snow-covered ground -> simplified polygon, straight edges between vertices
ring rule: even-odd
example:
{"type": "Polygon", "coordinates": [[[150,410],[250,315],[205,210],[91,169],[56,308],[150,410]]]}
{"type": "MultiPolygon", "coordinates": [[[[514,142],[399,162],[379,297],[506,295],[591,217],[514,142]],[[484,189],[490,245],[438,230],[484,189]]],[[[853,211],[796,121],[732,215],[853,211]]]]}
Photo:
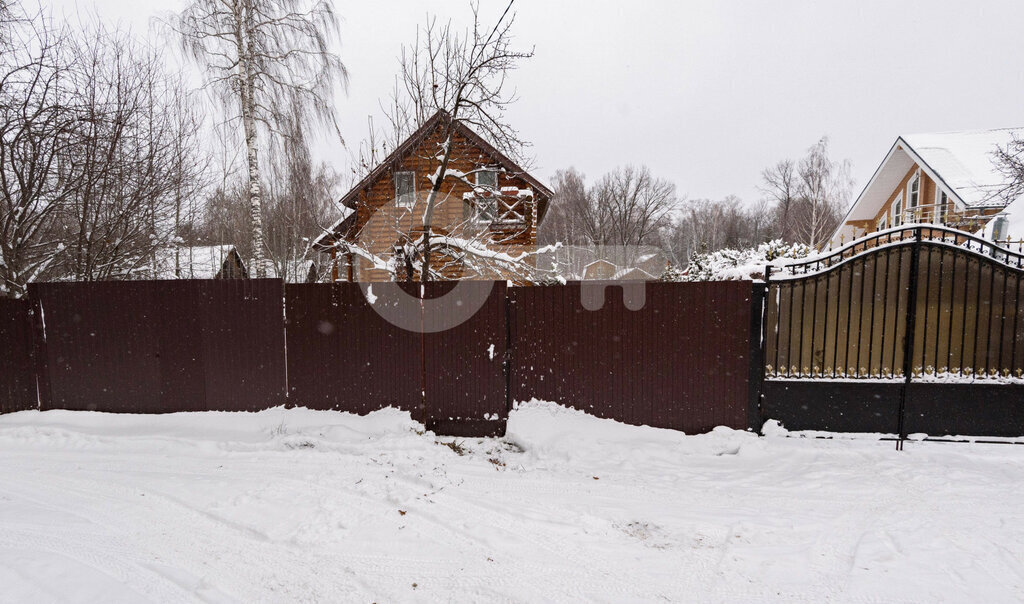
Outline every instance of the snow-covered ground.
{"type": "Polygon", "coordinates": [[[775,429],[766,438],[724,429],[698,436],[618,424],[545,403],[528,403],[512,414],[507,439],[437,439],[396,409],[359,417],[339,413],[277,409],[255,414],[204,413],[142,416],[73,412],[26,412],[0,417],[0,600],[8,602],[355,601],[605,601],[1008,601],[1024,595],[1024,446],[909,442],[901,454],[892,443],[865,438],[824,440],[789,437],[775,429]]]}

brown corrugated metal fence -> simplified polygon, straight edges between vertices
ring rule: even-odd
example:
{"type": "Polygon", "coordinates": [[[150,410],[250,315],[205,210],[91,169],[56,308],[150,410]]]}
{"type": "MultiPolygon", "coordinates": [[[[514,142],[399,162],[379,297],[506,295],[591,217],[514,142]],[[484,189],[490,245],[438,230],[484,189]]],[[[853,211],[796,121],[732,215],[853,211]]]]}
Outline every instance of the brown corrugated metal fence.
{"type": "MultiPolygon", "coordinates": [[[[364,413],[391,406],[411,411],[413,417],[440,433],[465,436],[503,433],[507,410],[503,364],[506,346],[505,311],[505,282],[462,282],[454,292],[452,284],[437,282],[424,285],[427,304],[421,308],[425,325],[441,320],[476,296],[487,296],[483,307],[465,322],[440,332],[421,334],[398,327],[379,315],[373,307],[399,303],[383,294],[379,284],[372,305],[357,283],[286,285],[286,297],[289,403],[297,406],[364,413]],[[435,307],[429,302],[445,294],[443,306],[435,307]]],[[[419,299],[420,284],[413,284],[405,304],[419,299]]]]}
{"type": "Polygon", "coordinates": [[[37,366],[40,376],[40,408],[146,413],[211,410],[242,411],[264,409],[285,403],[285,364],[281,282],[277,280],[180,280],[79,283],[47,283],[30,285],[30,295],[36,309],[41,337],[37,366]]]}
{"type": "Polygon", "coordinates": [[[470,304],[470,300],[487,297],[481,308],[468,320],[449,329],[424,335],[424,351],[425,401],[428,418],[427,427],[441,433],[459,436],[494,435],[504,434],[508,405],[503,367],[506,350],[506,282],[462,281],[457,288],[446,295],[443,307],[432,309],[428,302],[451,288],[448,284],[436,282],[427,283],[425,289],[427,324],[431,321],[430,312],[449,314],[453,306],[457,308],[470,304]]]}
{"type": "Polygon", "coordinates": [[[437,433],[465,436],[502,434],[512,400],[545,399],[622,421],[698,432],[720,425],[747,428],[751,283],[636,283],[646,295],[642,309],[630,310],[612,285],[601,310],[585,310],[579,284],[511,289],[503,282],[428,283],[411,285],[403,303],[413,320],[406,330],[379,315],[398,303],[384,285],[373,284],[379,294],[363,293],[358,283],[284,285],[278,280],[168,281],[32,284],[29,291],[36,317],[35,373],[29,352],[33,341],[26,304],[21,302],[1,307],[4,333],[22,342],[20,360],[10,367],[22,367],[7,398],[19,400],[5,411],[35,406],[35,374],[41,408],[147,413],[207,410],[258,410],[282,404],[365,413],[388,406],[406,409],[437,433]],[[442,330],[440,324],[457,315],[467,315],[442,330]]]}
{"type": "Polygon", "coordinates": [[[0,413],[5,413],[35,408],[37,404],[36,387],[32,362],[32,338],[31,321],[29,312],[30,306],[28,301],[0,298],[0,413]]]}
{"type": "Polygon", "coordinates": [[[328,284],[288,284],[285,288],[287,323],[287,349],[290,404],[312,408],[346,411],[363,414],[389,406],[407,409],[418,417],[421,388],[419,334],[398,328],[381,317],[367,301],[358,284],[350,283],[328,284]]]}
{"type": "Polygon", "coordinates": [[[510,289],[512,366],[511,373],[511,395],[516,402],[534,398],[558,402],[596,415],[627,422],[701,433],[719,425],[742,429],[748,428],[749,335],[751,284],[747,282],[644,283],[645,301],[640,311],[626,308],[620,286],[611,285],[606,292],[604,306],[596,311],[586,310],[581,301],[581,284],[510,289]]]}

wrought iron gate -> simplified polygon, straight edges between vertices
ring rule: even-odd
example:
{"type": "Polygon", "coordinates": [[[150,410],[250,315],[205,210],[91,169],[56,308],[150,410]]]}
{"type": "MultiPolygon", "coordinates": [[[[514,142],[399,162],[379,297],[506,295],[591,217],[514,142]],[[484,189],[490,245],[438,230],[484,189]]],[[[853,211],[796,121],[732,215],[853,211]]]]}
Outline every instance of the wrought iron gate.
{"type": "Polygon", "coordinates": [[[792,428],[898,433],[902,439],[909,433],[1024,435],[1024,356],[1022,283],[1024,255],[963,232],[930,225],[914,225],[880,232],[821,257],[789,265],[768,276],[763,339],[765,350],[765,380],[761,417],[780,419],[792,428]]]}

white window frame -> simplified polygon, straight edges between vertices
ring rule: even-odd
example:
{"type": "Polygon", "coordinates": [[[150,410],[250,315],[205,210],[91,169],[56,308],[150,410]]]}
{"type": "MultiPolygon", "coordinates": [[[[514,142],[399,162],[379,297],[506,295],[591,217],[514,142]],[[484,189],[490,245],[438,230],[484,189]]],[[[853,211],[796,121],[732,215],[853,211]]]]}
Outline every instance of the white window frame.
{"type": "Polygon", "coordinates": [[[410,209],[415,206],[416,196],[416,180],[414,171],[396,171],[393,175],[395,195],[395,202],[397,207],[410,209]],[[399,183],[400,177],[408,175],[411,181],[412,189],[407,201],[403,201],[402,196],[399,192],[399,183]]]}
{"type": "Polygon", "coordinates": [[[486,185],[489,189],[491,195],[484,197],[474,196],[474,205],[472,219],[475,224],[490,224],[496,221],[498,217],[497,196],[500,195],[499,181],[499,170],[488,168],[477,171],[474,176],[477,187],[483,186],[481,183],[481,174],[488,173],[494,175],[494,182],[493,187],[486,185]],[[485,209],[490,209],[491,216],[489,217],[485,214],[485,209]]]}
{"type": "Polygon", "coordinates": [[[908,209],[913,210],[918,208],[920,204],[921,180],[921,174],[919,170],[912,179],[908,182],[907,189],[907,199],[908,209]],[[916,198],[914,198],[915,193],[914,188],[915,183],[917,186],[916,198]],[[914,202],[911,204],[912,197],[914,202]]]}
{"type": "Polygon", "coordinates": [[[938,224],[946,225],[947,221],[947,210],[949,203],[949,199],[948,194],[944,191],[936,183],[935,207],[936,209],[933,213],[933,221],[937,216],[938,220],[938,224]]]}
{"type": "Polygon", "coordinates": [[[487,168],[479,170],[475,173],[475,182],[478,187],[482,186],[481,183],[481,175],[486,174],[494,174],[494,183],[492,189],[494,193],[498,193],[500,189],[498,185],[499,171],[496,169],[487,168]]]}
{"type": "Polygon", "coordinates": [[[897,227],[902,226],[903,221],[902,220],[904,193],[902,189],[894,199],[891,206],[892,220],[892,227],[897,227]]]}

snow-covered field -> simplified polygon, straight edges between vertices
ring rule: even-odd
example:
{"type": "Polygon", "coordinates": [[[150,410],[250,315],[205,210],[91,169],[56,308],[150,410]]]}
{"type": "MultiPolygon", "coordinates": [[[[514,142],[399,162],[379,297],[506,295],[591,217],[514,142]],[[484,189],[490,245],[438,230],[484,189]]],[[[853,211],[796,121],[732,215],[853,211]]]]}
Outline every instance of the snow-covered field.
{"type": "Polygon", "coordinates": [[[789,437],[776,430],[764,438],[724,429],[700,436],[617,424],[545,403],[529,403],[512,413],[508,438],[455,441],[426,434],[404,413],[389,409],[363,417],[337,413],[277,409],[255,414],[208,413],[138,416],[74,412],[27,412],[0,417],[0,600],[7,602],[268,601],[381,602],[556,601],[1009,601],[1024,596],[1024,446],[908,442],[905,452],[871,438],[822,440],[789,437]]]}

